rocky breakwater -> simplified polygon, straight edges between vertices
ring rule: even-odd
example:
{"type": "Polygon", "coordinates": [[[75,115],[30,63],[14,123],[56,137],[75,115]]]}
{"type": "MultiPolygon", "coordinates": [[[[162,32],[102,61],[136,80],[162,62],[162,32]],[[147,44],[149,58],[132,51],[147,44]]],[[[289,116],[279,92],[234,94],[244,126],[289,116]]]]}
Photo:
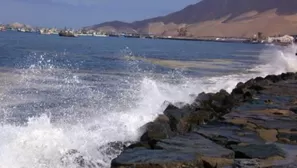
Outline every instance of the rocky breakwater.
{"type": "Polygon", "coordinates": [[[236,87],[230,94],[224,90],[217,93],[203,93],[199,94],[193,103],[184,105],[180,108],[170,103],[165,110],[163,115],[161,115],[152,122],[145,124],[141,129],[143,133],[138,142],[126,147],[118,157],[112,160],[111,167],[114,168],[202,168],[227,167],[246,168],[273,167],[277,168],[286,167],[297,167],[297,73],[286,73],[279,75],[269,75],[264,78],[260,77],[250,80],[245,83],[239,83],[236,87]]]}

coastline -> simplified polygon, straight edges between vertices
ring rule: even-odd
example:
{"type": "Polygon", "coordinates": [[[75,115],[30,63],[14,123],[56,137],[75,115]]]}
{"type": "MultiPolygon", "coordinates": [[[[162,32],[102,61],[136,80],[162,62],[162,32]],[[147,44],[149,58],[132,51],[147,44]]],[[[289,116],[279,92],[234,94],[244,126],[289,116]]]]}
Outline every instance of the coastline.
{"type": "Polygon", "coordinates": [[[112,160],[111,168],[126,168],[130,167],[145,168],[163,168],[167,167],[174,168],[190,168],[199,167],[203,168],[220,167],[283,167],[294,166],[297,159],[297,89],[297,73],[284,73],[279,75],[269,75],[264,78],[260,77],[255,78],[243,83],[239,82],[230,94],[224,90],[214,93],[200,93],[192,104],[188,104],[184,105],[180,108],[173,104],[169,103],[167,107],[161,115],[152,122],[146,124],[139,130],[143,133],[138,142],[134,142],[128,146],[121,144],[125,150],[116,158],[112,160]]]}

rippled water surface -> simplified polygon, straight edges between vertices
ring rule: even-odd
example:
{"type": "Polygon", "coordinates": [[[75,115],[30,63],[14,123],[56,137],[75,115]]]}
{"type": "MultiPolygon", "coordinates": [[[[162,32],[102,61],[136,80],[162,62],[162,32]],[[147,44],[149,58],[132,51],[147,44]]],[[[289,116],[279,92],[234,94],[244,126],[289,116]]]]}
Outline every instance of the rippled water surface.
{"type": "Polygon", "coordinates": [[[297,70],[297,58],[295,54],[296,46],[282,47],[244,44],[182,41],[143,39],[111,38],[90,37],[68,38],[53,36],[12,32],[0,32],[0,163],[0,168],[73,168],[78,166],[74,163],[62,164],[61,159],[71,148],[79,151],[84,158],[90,159],[104,167],[109,167],[110,161],[121,151],[109,152],[105,150],[111,148],[109,143],[118,141],[122,142],[138,140],[140,133],[137,129],[147,122],[152,121],[165,108],[164,101],[179,102],[192,102],[190,94],[197,94],[203,91],[217,91],[221,89],[231,90],[239,81],[245,81],[252,77],[297,70]]]}

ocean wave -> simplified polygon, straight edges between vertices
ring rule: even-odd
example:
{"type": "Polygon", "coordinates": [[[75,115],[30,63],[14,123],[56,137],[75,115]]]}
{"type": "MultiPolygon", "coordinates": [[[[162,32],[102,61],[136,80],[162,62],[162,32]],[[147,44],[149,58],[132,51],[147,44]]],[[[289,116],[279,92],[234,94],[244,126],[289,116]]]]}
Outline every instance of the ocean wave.
{"type": "MultiPolygon", "coordinates": [[[[50,65],[40,69],[37,65],[23,70],[12,77],[10,73],[3,72],[0,78],[9,80],[9,85],[2,85],[0,97],[2,101],[1,107],[0,144],[0,168],[75,168],[77,163],[69,163],[65,165],[61,160],[70,150],[77,150],[85,160],[91,160],[101,166],[109,168],[111,159],[115,157],[120,153],[120,148],[110,153],[102,149],[112,142],[126,142],[138,140],[140,133],[138,129],[144,124],[152,120],[165,109],[164,101],[177,102],[191,102],[194,98],[189,95],[203,92],[214,92],[224,88],[230,92],[238,82],[247,80],[254,77],[297,70],[296,46],[287,47],[264,50],[259,56],[259,65],[245,71],[253,71],[253,73],[238,73],[224,76],[192,78],[178,76],[180,83],[169,83],[163,80],[149,76],[143,76],[124,78],[116,84],[123,84],[128,88],[118,93],[116,98],[108,96],[109,92],[104,90],[109,86],[104,84],[103,90],[96,90],[100,86],[97,82],[107,82],[99,76],[97,80],[82,80],[85,74],[79,74],[63,69],[57,69],[50,65]],[[68,106],[64,107],[60,104],[48,109],[41,107],[39,113],[26,118],[26,122],[19,124],[12,123],[13,117],[19,117],[18,115],[12,116],[19,108],[18,104],[34,103],[38,107],[41,101],[63,103],[63,99],[68,106]],[[19,91],[23,88],[32,92],[19,91]]],[[[146,59],[143,61],[149,61],[166,66],[181,67],[192,65],[192,62],[188,64],[177,62],[146,59]]],[[[123,87],[118,85],[119,88],[109,88],[114,91],[123,87]]],[[[225,64],[230,62],[220,61],[225,64]]],[[[27,110],[33,109],[27,107],[27,110]]]]}

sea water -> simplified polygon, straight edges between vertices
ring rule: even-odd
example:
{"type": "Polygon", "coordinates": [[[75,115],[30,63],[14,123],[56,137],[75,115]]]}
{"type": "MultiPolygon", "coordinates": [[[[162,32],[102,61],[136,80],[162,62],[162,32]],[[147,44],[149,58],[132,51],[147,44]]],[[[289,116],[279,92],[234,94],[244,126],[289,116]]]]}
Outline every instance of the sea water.
{"type": "Polygon", "coordinates": [[[77,38],[65,38],[53,35],[43,35],[12,32],[1,32],[0,38],[0,168],[77,168],[76,163],[62,164],[61,159],[70,150],[77,150],[86,159],[90,159],[104,167],[109,167],[111,160],[119,154],[120,150],[116,148],[111,153],[109,143],[137,141],[141,134],[138,128],[155,119],[157,115],[162,113],[166,105],[165,101],[172,102],[184,102],[189,103],[193,100],[193,96],[203,92],[213,92],[225,89],[230,92],[238,82],[243,82],[253,77],[297,71],[296,46],[290,46],[284,47],[260,44],[254,44],[199,42],[143,39],[81,37],[77,38]]]}

